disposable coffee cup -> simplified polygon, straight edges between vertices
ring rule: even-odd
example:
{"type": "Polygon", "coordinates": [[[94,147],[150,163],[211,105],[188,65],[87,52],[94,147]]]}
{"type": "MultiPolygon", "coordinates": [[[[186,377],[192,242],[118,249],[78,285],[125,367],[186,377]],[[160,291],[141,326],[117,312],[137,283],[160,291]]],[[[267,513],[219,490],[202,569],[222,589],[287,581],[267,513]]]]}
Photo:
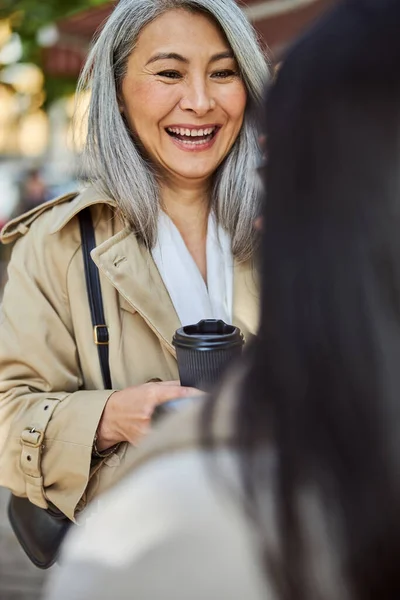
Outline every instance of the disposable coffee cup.
{"type": "Polygon", "coordinates": [[[244,338],[239,328],[227,324],[221,320],[208,319],[179,329],[175,332],[172,342],[176,350],[179,373],[181,385],[192,387],[207,391],[218,381],[228,365],[241,354],[244,343],[244,338]]]}

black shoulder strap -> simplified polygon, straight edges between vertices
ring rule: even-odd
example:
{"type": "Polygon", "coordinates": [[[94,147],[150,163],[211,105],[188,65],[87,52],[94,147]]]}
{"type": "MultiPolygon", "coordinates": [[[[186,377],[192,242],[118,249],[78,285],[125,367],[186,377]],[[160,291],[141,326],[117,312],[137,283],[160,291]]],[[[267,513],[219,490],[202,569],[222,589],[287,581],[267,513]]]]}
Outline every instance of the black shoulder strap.
{"type": "Polygon", "coordinates": [[[112,389],[112,385],[109,364],[109,335],[108,328],[105,322],[104,312],[100,281],[98,270],[90,255],[91,250],[96,246],[94,229],[90,209],[89,207],[80,212],[79,216],[86,284],[93,328],[94,342],[97,346],[104,387],[104,389],[112,389]]]}

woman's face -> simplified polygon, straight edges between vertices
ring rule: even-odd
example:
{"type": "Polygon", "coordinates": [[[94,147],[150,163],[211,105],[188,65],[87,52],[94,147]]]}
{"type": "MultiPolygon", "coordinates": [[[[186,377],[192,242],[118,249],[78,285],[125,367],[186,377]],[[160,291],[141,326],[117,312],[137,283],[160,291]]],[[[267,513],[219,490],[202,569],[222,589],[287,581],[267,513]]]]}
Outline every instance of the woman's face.
{"type": "Polygon", "coordinates": [[[122,84],[121,108],[133,134],[139,139],[147,154],[165,178],[174,182],[207,181],[227,155],[234,143],[242,126],[247,97],[245,86],[238,72],[238,66],[229,45],[214,22],[205,15],[178,9],[163,14],[143,29],[134,50],[128,60],[127,73],[122,84]]]}

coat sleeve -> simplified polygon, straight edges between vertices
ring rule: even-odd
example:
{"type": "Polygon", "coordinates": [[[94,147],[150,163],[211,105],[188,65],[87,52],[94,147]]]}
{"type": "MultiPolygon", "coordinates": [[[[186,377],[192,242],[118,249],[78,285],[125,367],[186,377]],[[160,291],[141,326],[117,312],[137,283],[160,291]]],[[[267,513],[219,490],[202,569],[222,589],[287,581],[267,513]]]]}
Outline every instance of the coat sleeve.
{"type": "Polygon", "coordinates": [[[31,230],[15,244],[9,268],[9,280],[5,288],[0,317],[0,485],[7,487],[16,495],[29,498],[34,504],[46,508],[50,501],[71,519],[87,487],[90,476],[91,452],[95,432],[106,403],[112,391],[81,391],[83,386],[66,289],[66,257],[54,248],[54,235],[40,235],[40,229],[33,224],[31,230]],[[60,266],[60,254],[64,262],[60,266]]]}

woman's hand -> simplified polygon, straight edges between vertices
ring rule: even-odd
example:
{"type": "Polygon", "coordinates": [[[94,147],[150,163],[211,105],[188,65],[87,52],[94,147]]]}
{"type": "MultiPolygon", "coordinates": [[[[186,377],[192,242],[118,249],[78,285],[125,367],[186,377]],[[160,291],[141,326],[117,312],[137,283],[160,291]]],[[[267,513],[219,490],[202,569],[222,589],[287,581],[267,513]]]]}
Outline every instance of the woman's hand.
{"type": "Polygon", "coordinates": [[[130,387],[112,394],[107,402],[100,421],[97,432],[97,447],[100,452],[122,441],[136,445],[144,435],[148,432],[154,410],[159,405],[174,399],[189,397],[204,394],[198,390],[193,388],[180,386],[179,381],[170,381],[168,382],[147,383],[142,385],[130,387]]]}

